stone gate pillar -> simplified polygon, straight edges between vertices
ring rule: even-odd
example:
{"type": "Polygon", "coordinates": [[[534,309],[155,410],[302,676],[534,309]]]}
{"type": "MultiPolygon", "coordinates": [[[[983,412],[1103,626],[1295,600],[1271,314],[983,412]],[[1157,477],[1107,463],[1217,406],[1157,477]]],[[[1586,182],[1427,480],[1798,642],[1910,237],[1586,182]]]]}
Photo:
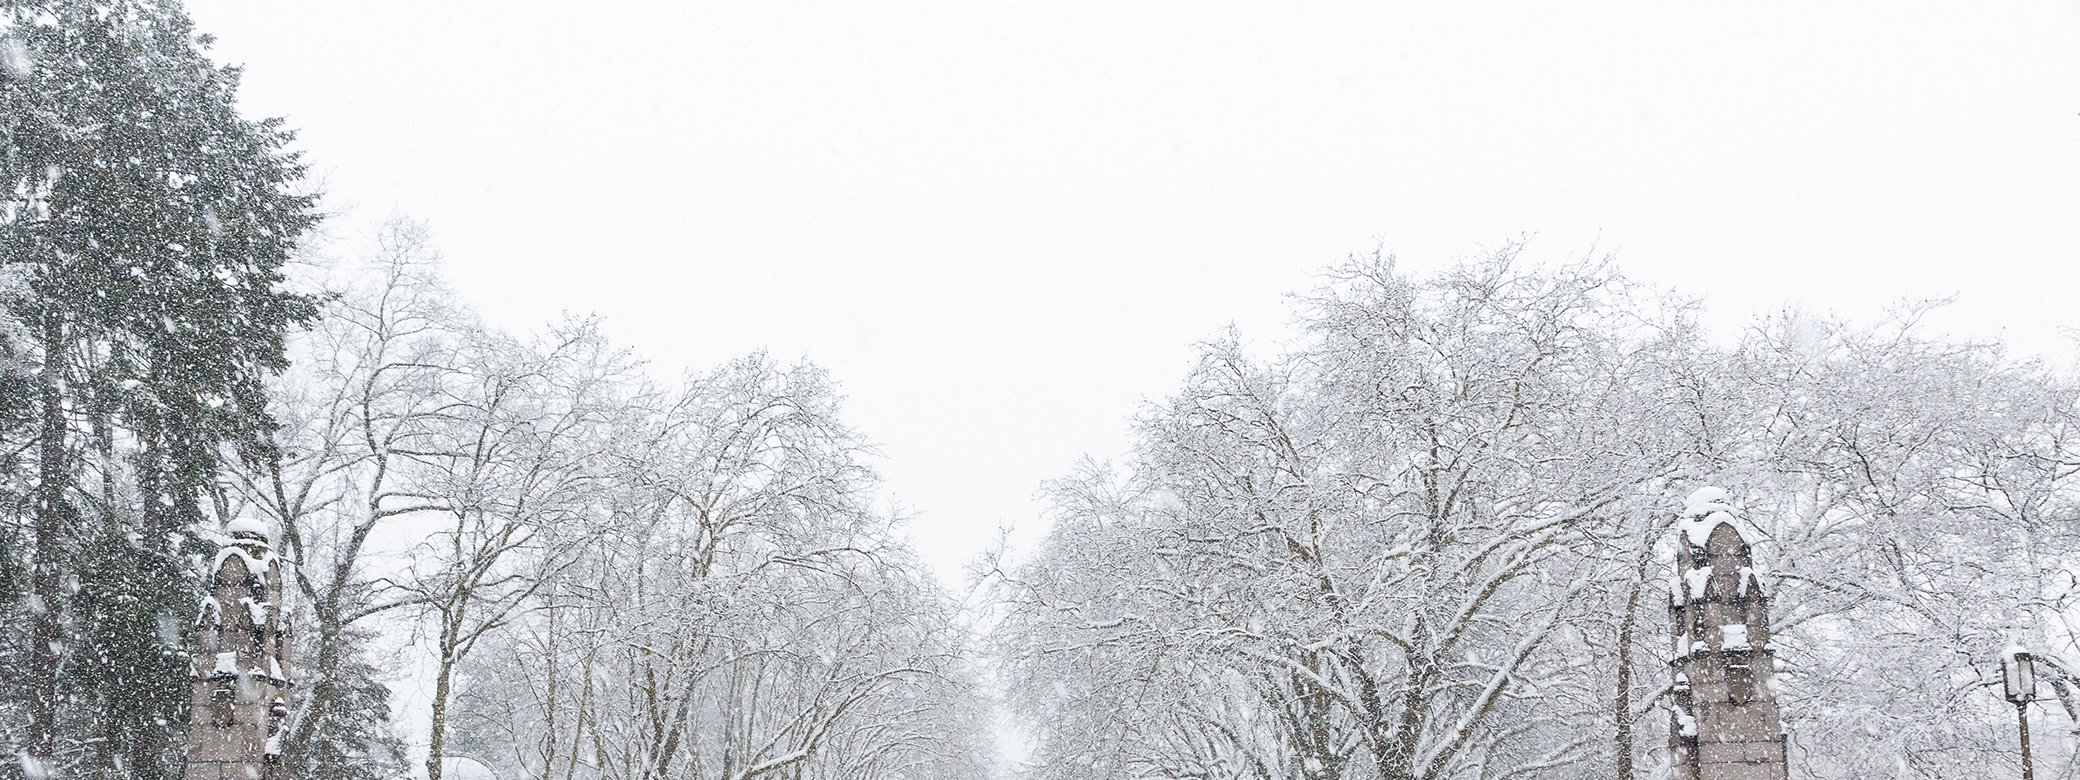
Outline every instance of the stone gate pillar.
{"type": "Polygon", "coordinates": [[[1670,582],[1675,705],[1669,738],[1675,780],[1784,780],[1787,776],[1785,741],[1780,714],[1775,701],[1774,656],[1770,643],[1767,596],[1752,565],[1750,549],[1722,489],[1707,486],[1692,494],[1678,523],[1676,577],[1670,582]]]}
{"type": "Polygon", "coordinates": [[[197,619],[194,664],[191,671],[192,707],[183,780],[287,780],[279,742],[290,702],[288,634],[282,607],[283,573],[262,522],[241,518],[226,525],[230,540],[212,561],[205,598],[197,619]]]}

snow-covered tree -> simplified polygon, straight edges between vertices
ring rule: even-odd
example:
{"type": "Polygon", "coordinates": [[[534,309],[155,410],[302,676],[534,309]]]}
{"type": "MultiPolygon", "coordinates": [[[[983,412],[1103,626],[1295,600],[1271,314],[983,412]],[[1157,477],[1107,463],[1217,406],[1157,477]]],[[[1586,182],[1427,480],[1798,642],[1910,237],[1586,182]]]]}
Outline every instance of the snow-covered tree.
{"type": "Polygon", "coordinates": [[[839,421],[835,389],[821,371],[807,365],[784,370],[755,355],[689,381],[677,394],[650,394],[647,410],[616,436],[607,523],[528,615],[500,637],[498,649],[468,665],[455,722],[471,752],[521,775],[573,778],[753,778],[976,777],[982,772],[986,738],[957,615],[893,533],[892,518],[874,509],[866,442],[839,421]]]}
{"type": "Polygon", "coordinates": [[[604,519],[603,463],[614,439],[614,422],[629,411],[624,395],[633,365],[624,354],[611,348],[592,322],[575,322],[527,342],[483,331],[461,346],[458,369],[443,376],[433,396],[441,421],[425,446],[410,451],[424,466],[412,500],[429,502],[427,533],[410,554],[408,573],[394,580],[397,596],[419,607],[432,622],[435,673],[427,770],[430,780],[441,780],[440,764],[459,667],[484,639],[536,607],[536,595],[558,579],[604,519]]]}
{"type": "Polygon", "coordinates": [[[1574,775],[1609,746],[1609,681],[1586,649],[1609,616],[1600,592],[1637,563],[1608,549],[1639,526],[1612,519],[1638,514],[1697,445],[1677,414],[1688,329],[1677,310],[1638,300],[1622,279],[1591,264],[1552,271],[1518,271],[1508,250],[1427,281],[1409,279],[1378,258],[1341,268],[1341,281],[1309,301],[1313,346],[1270,362],[1251,360],[1230,340],[1210,345],[1181,393],[1144,415],[1129,473],[1086,472],[1054,484],[1055,528],[1037,559],[1011,576],[999,640],[1012,665],[1017,701],[1039,725],[1040,777],[1428,778],[1574,775]]]}
{"type": "MultiPolygon", "coordinates": [[[[1645,778],[1666,764],[1658,720],[1668,688],[1662,541],[1687,489],[1726,484],[1755,526],[1755,553],[1776,607],[1772,617],[1794,777],[2002,777],[2017,770],[2013,712],[1997,695],[1997,650],[2016,638],[2057,660],[2080,656],[2072,609],[2080,601],[2076,382],[2068,373],[2007,357],[1997,345],[1919,336],[1915,310],[1874,329],[1787,315],[1762,322],[1736,348],[1713,347],[1684,311],[1593,267],[1515,270],[1505,254],[1421,281],[1380,262],[1356,262],[1305,305],[1315,342],[1289,355],[1253,360],[1230,338],[1208,345],[1181,393],[1142,414],[1134,455],[1119,473],[1094,465],[1050,487],[1056,527],[1034,560],[1007,575],[996,636],[1018,711],[1037,728],[1037,777],[1461,778],[1614,775],[1645,778]]],[[[2037,766],[2078,770],[2069,742],[2040,739],[2037,766]]],[[[2044,714],[2068,728],[2063,705],[2044,714]]]]}
{"type": "MultiPolygon", "coordinates": [[[[2055,657],[2080,657],[2080,637],[2072,629],[2080,546],[2076,407],[2080,394],[2072,379],[2032,362],[2011,360],[1997,345],[1924,337],[1915,327],[1921,308],[1911,308],[1889,323],[1866,329],[1794,314],[1776,318],[1749,334],[1729,375],[1740,410],[1723,469],[1765,539],[1756,548],[1775,575],[1778,649],[1785,662],[1783,705],[1793,741],[1792,759],[1812,775],[1849,778],[2010,776],[2019,772],[2013,709],[2000,699],[1997,653],[2016,638],[2055,657]]],[[[2072,746],[2048,738],[2037,745],[2039,773],[2052,761],[2074,773],[2072,746]]]]}
{"type": "Polygon", "coordinates": [[[389,720],[389,694],[371,657],[375,637],[369,619],[415,603],[383,582],[401,568],[379,541],[397,526],[445,508],[427,493],[425,452],[448,419],[441,384],[464,367],[460,349],[480,327],[440,281],[423,226],[395,219],[378,231],[369,258],[343,263],[323,285],[333,289],[320,323],[292,340],[292,368],[272,385],[273,410],[280,425],[264,457],[249,459],[233,472],[243,507],[277,527],[297,595],[297,681],[300,689],[283,748],[298,777],[369,780],[399,774],[389,720]]]}

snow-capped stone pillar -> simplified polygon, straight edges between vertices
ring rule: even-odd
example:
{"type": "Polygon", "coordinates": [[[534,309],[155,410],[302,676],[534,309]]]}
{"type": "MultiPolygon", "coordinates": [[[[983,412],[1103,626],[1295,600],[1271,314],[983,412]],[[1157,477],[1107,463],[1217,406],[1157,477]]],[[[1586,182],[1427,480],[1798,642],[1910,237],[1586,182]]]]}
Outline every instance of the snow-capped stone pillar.
{"type": "Polygon", "coordinates": [[[1752,563],[1749,545],[1722,489],[1707,486],[1692,494],[1678,523],[1676,577],[1670,582],[1675,706],[1670,739],[1674,780],[1783,780],[1788,776],[1782,720],[1775,701],[1774,656],[1770,646],[1767,597],[1752,563]]]}
{"type": "Polygon", "coordinates": [[[192,702],[184,780],[285,780],[288,773],[280,760],[279,735],[289,711],[289,648],[282,601],[283,571],[270,546],[265,526],[256,520],[238,519],[224,528],[231,540],[215,556],[197,624],[194,664],[191,674],[192,702]]]}

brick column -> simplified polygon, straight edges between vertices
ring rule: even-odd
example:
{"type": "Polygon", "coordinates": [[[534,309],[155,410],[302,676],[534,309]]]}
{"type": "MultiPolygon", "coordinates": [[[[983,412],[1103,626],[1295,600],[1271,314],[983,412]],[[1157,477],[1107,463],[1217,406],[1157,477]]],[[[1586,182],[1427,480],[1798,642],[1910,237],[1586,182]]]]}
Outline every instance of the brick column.
{"type": "Polygon", "coordinates": [[[1722,489],[1708,487],[1693,493],[1678,524],[1676,577],[1670,582],[1675,706],[1669,741],[1676,780],[1784,780],[1788,774],[1781,716],[1775,701],[1774,656],[1770,644],[1767,597],[1752,566],[1751,551],[1722,489]]]}
{"type": "Polygon", "coordinates": [[[240,519],[226,526],[232,541],[221,549],[212,563],[207,595],[197,619],[196,644],[191,679],[193,706],[188,734],[184,780],[287,780],[278,741],[290,702],[288,639],[281,597],[284,576],[262,523],[240,519]]]}

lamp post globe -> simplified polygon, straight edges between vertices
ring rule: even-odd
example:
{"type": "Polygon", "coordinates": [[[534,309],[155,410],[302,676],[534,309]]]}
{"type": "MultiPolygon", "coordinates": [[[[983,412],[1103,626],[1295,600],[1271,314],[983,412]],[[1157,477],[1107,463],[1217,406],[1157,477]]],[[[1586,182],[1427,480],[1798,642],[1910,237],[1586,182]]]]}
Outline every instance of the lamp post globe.
{"type": "Polygon", "coordinates": [[[2034,658],[2017,642],[2010,644],[2001,654],[2005,697],[2016,706],[2024,780],[2033,780],[2033,776],[2027,715],[2028,704],[2035,696],[2035,679],[2034,658]]]}

